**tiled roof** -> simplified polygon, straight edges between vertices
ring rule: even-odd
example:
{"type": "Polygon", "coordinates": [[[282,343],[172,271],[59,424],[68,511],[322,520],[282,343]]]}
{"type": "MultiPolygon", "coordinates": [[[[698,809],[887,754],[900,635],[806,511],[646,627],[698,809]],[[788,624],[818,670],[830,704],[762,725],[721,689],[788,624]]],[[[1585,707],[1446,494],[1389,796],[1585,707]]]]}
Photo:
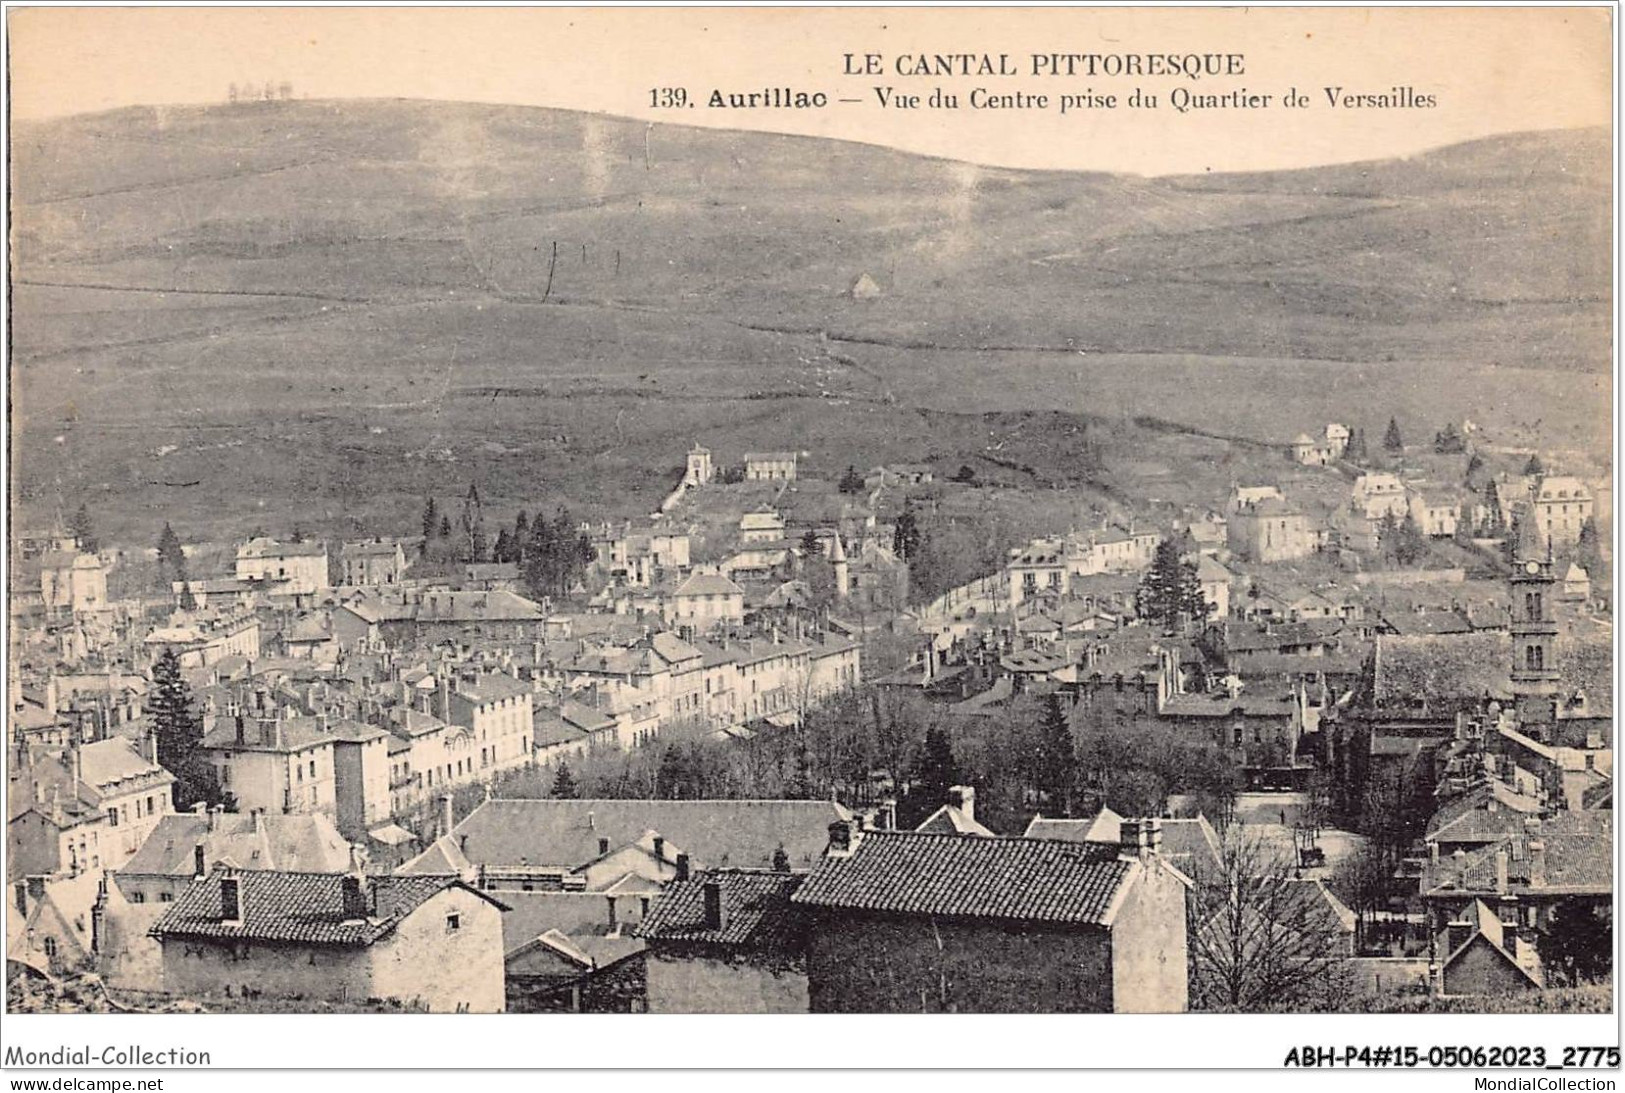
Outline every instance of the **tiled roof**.
{"type": "Polygon", "coordinates": [[[756,948],[774,948],[796,944],[796,917],[790,898],[803,881],[802,875],[760,870],[705,870],[694,875],[688,882],[672,882],[652,904],[637,933],[645,939],[756,948]],[[721,928],[709,928],[705,921],[704,888],[709,882],[718,885],[724,914],[721,928]]]}
{"type": "Polygon", "coordinates": [[[710,595],[743,595],[743,589],[727,577],[715,574],[695,573],[685,580],[677,589],[675,594],[679,596],[710,595]]]}
{"type": "Polygon", "coordinates": [[[825,908],[892,913],[1109,926],[1119,895],[1141,864],[1119,858],[1116,849],[1026,838],[979,838],[911,833],[865,832],[849,856],[824,858],[792,898],[794,903],[825,908]]]}
{"type": "Polygon", "coordinates": [[[1522,831],[1524,826],[1524,813],[1516,810],[1490,806],[1495,795],[1489,786],[1450,801],[1437,810],[1429,822],[1424,838],[1424,842],[1487,843],[1500,842],[1522,831]]]}
{"type": "Polygon", "coordinates": [[[504,673],[492,672],[482,674],[476,678],[459,680],[456,685],[456,694],[476,705],[481,705],[531,694],[530,688],[520,681],[504,673]]]}
{"type": "Polygon", "coordinates": [[[349,557],[362,556],[393,556],[401,548],[397,542],[368,542],[345,542],[341,548],[341,555],[349,557]]]}
{"type": "Polygon", "coordinates": [[[1509,840],[1467,853],[1454,855],[1427,864],[1420,884],[1423,894],[1493,893],[1497,891],[1497,854],[1507,854],[1509,892],[1531,894],[1606,894],[1612,892],[1612,815],[1605,811],[1561,812],[1534,829],[1517,832],[1509,840]],[[1529,847],[1534,841],[1542,845],[1542,861],[1538,867],[1529,847]]]}
{"type": "Polygon", "coordinates": [[[338,872],[350,867],[351,848],[327,817],[318,814],[262,815],[257,824],[251,815],[240,813],[220,814],[213,818],[191,813],[164,815],[138,851],[118,872],[122,874],[184,876],[193,873],[195,847],[203,845],[206,865],[227,860],[242,869],[276,869],[315,872],[338,872]]]}
{"type": "MultiPolygon", "coordinates": [[[[270,941],[344,947],[369,946],[392,932],[407,916],[440,892],[455,886],[475,891],[454,878],[430,876],[377,876],[363,884],[365,898],[377,900],[369,918],[346,919],[342,900],[342,884],[346,874],[269,871],[235,871],[219,868],[189,885],[150,930],[153,937],[270,941]],[[228,876],[239,881],[241,921],[222,921],[221,881],[228,876]]],[[[475,893],[502,909],[504,905],[482,893],[475,893]]]]}
{"type": "Polygon", "coordinates": [[[238,547],[237,554],[238,558],[283,557],[314,557],[327,555],[325,544],[318,542],[280,542],[263,537],[253,539],[238,547]]]}
{"type": "Polygon", "coordinates": [[[235,720],[227,718],[219,719],[215,728],[205,735],[200,746],[204,748],[228,751],[267,751],[292,752],[331,741],[335,736],[315,717],[290,717],[280,721],[280,736],[278,732],[278,723],[271,721],[262,722],[252,718],[244,718],[244,742],[237,743],[235,720]]]}
{"type": "MultiPolygon", "coordinates": [[[[830,801],[758,800],[623,800],[495,799],[481,804],[454,829],[470,862],[491,866],[526,864],[572,868],[600,857],[599,839],[608,839],[610,847],[622,847],[653,831],[690,854],[696,867],[770,867],[777,846],[783,845],[794,869],[806,869],[821,855],[827,843],[829,823],[852,818],[847,809],[830,801]]],[[[428,868],[413,862],[404,868],[415,873],[428,868]]]]}
{"type": "Polygon", "coordinates": [[[964,813],[962,809],[952,805],[944,805],[915,828],[917,833],[960,835],[979,837],[996,837],[994,832],[964,813]]]}
{"type": "Polygon", "coordinates": [[[127,739],[115,738],[82,745],[80,749],[80,771],[84,781],[100,789],[112,788],[122,781],[159,777],[166,781],[173,780],[164,768],[146,758],[127,739]]]}

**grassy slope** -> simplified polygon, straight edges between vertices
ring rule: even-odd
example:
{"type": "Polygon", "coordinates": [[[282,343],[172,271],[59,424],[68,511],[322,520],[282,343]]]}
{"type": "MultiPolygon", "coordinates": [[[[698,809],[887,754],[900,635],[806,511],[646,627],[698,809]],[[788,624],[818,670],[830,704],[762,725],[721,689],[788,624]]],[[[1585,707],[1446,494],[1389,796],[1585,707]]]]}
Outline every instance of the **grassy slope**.
{"type": "MultiPolygon", "coordinates": [[[[1445,414],[1539,416],[1567,444],[1599,436],[1595,391],[1607,384],[1607,139],[1598,133],[1551,134],[1478,142],[1407,161],[1276,174],[1154,180],[977,168],[848,143],[659,126],[538,109],[407,102],[299,103],[116,112],[19,127],[15,132],[15,328],[20,497],[30,506],[86,491],[110,528],[142,537],[158,511],[225,535],[253,522],[387,520],[409,526],[423,492],[460,493],[472,476],[512,503],[559,499],[602,510],[651,507],[695,436],[732,458],[749,447],[805,446],[831,467],[936,454],[952,467],[976,453],[981,410],[1065,409],[1088,415],[1148,413],[1274,440],[1348,406],[1391,405],[1419,433],[1445,414]],[[865,271],[885,289],[879,300],[855,301],[845,290],[865,271]],[[922,430],[911,405],[962,415],[922,430]]],[[[1145,439],[1117,426],[1120,451],[1145,439]]]]}

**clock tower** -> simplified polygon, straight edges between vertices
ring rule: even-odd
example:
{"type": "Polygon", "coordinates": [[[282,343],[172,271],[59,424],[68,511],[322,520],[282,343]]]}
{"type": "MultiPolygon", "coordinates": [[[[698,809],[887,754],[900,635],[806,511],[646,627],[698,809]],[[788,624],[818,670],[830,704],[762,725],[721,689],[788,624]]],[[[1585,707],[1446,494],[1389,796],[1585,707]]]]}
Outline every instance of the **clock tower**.
{"type": "Polygon", "coordinates": [[[1510,628],[1513,660],[1510,677],[1515,711],[1524,732],[1540,737],[1540,726],[1550,726],[1556,719],[1557,702],[1561,681],[1555,657],[1558,627],[1553,611],[1553,594],[1556,585],[1550,549],[1544,558],[1516,558],[1510,579],[1511,603],[1510,628]]]}

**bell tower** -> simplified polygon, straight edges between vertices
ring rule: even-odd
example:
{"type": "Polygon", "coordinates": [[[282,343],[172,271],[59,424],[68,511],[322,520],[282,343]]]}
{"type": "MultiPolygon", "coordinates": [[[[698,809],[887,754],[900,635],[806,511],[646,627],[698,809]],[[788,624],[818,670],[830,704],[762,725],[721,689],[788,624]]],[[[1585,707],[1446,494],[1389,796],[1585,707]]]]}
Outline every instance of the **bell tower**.
{"type": "Polygon", "coordinates": [[[1550,726],[1555,720],[1561,680],[1556,663],[1556,641],[1559,628],[1552,610],[1556,580],[1549,546],[1544,557],[1517,557],[1510,577],[1512,657],[1510,678],[1515,710],[1524,732],[1540,737],[1540,726],[1550,726]]]}

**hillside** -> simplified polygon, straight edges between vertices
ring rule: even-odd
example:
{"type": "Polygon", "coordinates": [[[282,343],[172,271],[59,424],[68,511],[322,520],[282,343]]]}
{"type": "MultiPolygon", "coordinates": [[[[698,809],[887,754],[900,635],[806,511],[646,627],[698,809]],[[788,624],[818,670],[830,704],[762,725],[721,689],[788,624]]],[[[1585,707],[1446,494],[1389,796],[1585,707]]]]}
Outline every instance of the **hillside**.
{"type": "Polygon", "coordinates": [[[694,436],[720,447],[840,445],[814,455],[839,466],[889,455],[873,424],[897,404],[965,413],[1059,408],[1109,418],[1141,412],[1275,441],[1340,408],[1378,404],[1420,433],[1443,416],[1520,414],[1568,445],[1605,436],[1609,325],[1609,143],[1604,132],[1533,134],[1480,142],[1399,161],[1262,175],[1156,179],[996,170],[814,139],[662,126],[543,109],[397,101],[305,102],[127,110],[15,127],[13,345],[24,504],[86,489],[104,495],[115,524],[180,504],[202,521],[236,523],[315,495],[341,511],[407,512],[424,491],[491,475],[521,496],[559,490],[585,504],[607,489],[650,503],[694,436]],[[849,287],[867,272],[880,294],[855,299],[849,287]],[[1389,409],[1383,391],[1409,388],[1389,409]]]}

